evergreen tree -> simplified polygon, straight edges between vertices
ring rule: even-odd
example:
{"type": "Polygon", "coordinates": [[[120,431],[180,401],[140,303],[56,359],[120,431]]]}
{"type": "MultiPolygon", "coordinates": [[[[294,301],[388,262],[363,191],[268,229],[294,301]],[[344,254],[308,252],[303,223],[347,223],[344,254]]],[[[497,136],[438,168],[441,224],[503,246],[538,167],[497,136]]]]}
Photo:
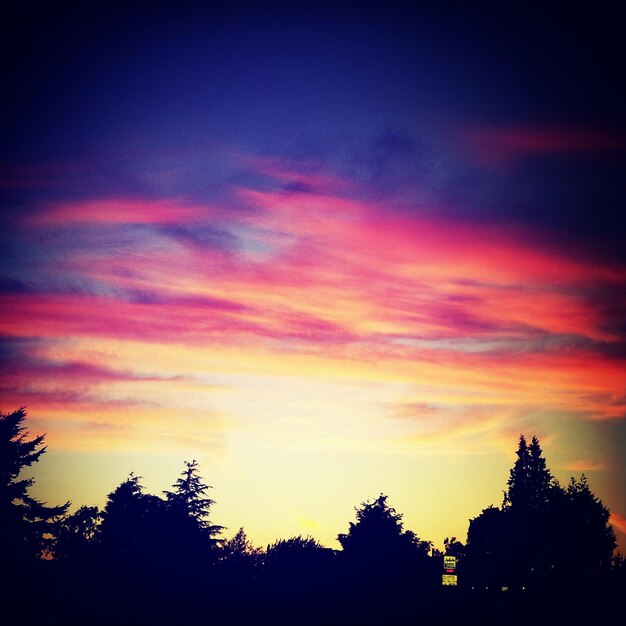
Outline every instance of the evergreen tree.
{"type": "Polygon", "coordinates": [[[528,449],[529,453],[529,457],[528,496],[531,508],[539,508],[548,505],[553,492],[558,489],[558,484],[548,468],[537,437],[533,436],[531,443],[528,449]]]}
{"type": "Polygon", "coordinates": [[[171,558],[176,561],[184,561],[197,567],[202,567],[216,560],[219,555],[217,551],[219,543],[218,535],[223,530],[222,526],[211,524],[208,516],[214,501],[205,494],[211,487],[203,483],[198,471],[198,463],[194,460],[190,462],[185,462],[185,468],[173,486],[173,491],[165,491],[170,526],[168,532],[169,541],[172,552],[171,558]]]}
{"type": "Polygon", "coordinates": [[[513,466],[510,471],[510,476],[507,483],[508,489],[504,497],[504,506],[509,506],[525,500],[527,498],[528,482],[528,475],[529,455],[527,443],[524,435],[520,434],[518,449],[516,453],[517,458],[513,466]]]}
{"type": "Polygon", "coordinates": [[[29,490],[34,481],[33,477],[18,479],[23,469],[37,462],[46,449],[43,445],[44,434],[28,440],[28,429],[22,424],[26,417],[25,407],[22,407],[11,413],[0,412],[0,562],[6,567],[40,557],[48,550],[49,543],[54,533],[54,522],[69,508],[69,503],[59,506],[51,507],[29,495],[29,490]]]}
{"type": "Polygon", "coordinates": [[[185,462],[186,469],[181,474],[173,486],[175,491],[165,491],[166,498],[172,507],[180,508],[190,517],[196,521],[200,527],[205,527],[208,523],[206,519],[210,509],[214,502],[211,498],[205,497],[205,493],[211,487],[202,483],[198,471],[198,463],[194,460],[191,462],[185,462]]]}
{"type": "Polygon", "coordinates": [[[104,557],[110,561],[123,563],[127,566],[146,566],[159,560],[161,550],[166,539],[167,517],[165,502],[156,496],[143,493],[144,488],[140,483],[140,477],[131,473],[128,479],[119,485],[108,497],[102,516],[102,522],[100,526],[98,536],[104,557]]]}
{"type": "Polygon", "coordinates": [[[362,503],[360,508],[356,509],[356,523],[350,522],[348,534],[339,534],[338,539],[345,553],[359,554],[367,558],[376,560],[384,555],[391,555],[411,552],[417,554],[427,555],[432,545],[431,542],[420,540],[411,530],[403,530],[402,515],[387,504],[387,495],[380,494],[375,500],[362,503]]]}
{"type": "Polygon", "coordinates": [[[480,586],[508,586],[532,588],[546,588],[558,585],[586,584],[609,572],[615,543],[615,535],[609,523],[609,512],[599,499],[592,493],[584,475],[579,482],[573,479],[567,489],[560,487],[548,468],[537,437],[533,437],[529,447],[523,435],[519,442],[516,462],[511,470],[502,510],[490,507],[470,522],[465,563],[471,583],[480,586]]]}
{"type": "Polygon", "coordinates": [[[504,497],[503,508],[513,507],[517,509],[536,510],[547,505],[555,490],[558,490],[558,484],[547,467],[537,436],[533,436],[529,447],[523,434],[519,438],[518,449],[516,453],[517,458],[513,467],[510,471],[510,476],[507,483],[508,489],[504,497]]]}
{"type": "Polygon", "coordinates": [[[419,539],[413,531],[404,529],[401,514],[387,504],[387,495],[382,494],[374,500],[362,503],[360,508],[356,508],[356,522],[350,522],[348,533],[339,535],[338,540],[343,549],[342,558],[349,571],[349,575],[359,579],[369,579],[368,584],[383,584],[392,585],[401,580],[406,581],[416,576],[423,579],[430,578],[433,572],[429,560],[429,552],[432,546],[431,542],[419,539]]]}

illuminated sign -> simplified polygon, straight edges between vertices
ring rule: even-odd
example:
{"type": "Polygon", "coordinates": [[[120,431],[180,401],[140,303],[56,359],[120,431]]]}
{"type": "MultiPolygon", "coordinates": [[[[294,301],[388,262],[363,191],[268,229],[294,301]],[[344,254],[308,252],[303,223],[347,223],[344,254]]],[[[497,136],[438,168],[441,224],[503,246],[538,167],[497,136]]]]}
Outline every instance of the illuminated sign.
{"type": "Polygon", "coordinates": [[[443,557],[444,561],[444,569],[448,572],[453,572],[456,568],[456,557],[454,556],[449,556],[447,555],[443,557]]]}
{"type": "Polygon", "coordinates": [[[453,574],[443,574],[442,577],[442,585],[445,586],[457,586],[458,582],[458,579],[457,575],[453,574]]]}

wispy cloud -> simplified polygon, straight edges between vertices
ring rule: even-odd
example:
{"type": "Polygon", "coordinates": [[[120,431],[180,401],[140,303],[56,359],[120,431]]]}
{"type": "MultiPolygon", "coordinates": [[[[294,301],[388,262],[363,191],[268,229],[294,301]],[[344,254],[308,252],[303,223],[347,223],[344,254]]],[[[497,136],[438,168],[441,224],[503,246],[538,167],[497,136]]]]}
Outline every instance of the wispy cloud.
{"type": "Polygon", "coordinates": [[[465,147],[476,163],[491,167],[507,166],[519,159],[536,156],[574,155],[599,157],[609,152],[622,152],[626,150],[626,135],[617,135],[592,128],[568,128],[509,126],[511,127],[484,126],[467,129],[462,134],[465,147]]]}
{"type": "Polygon", "coordinates": [[[589,460],[581,460],[583,459],[565,463],[560,469],[562,469],[574,472],[586,472],[603,470],[607,468],[607,465],[603,463],[600,463],[589,460]]]}
{"type": "MultiPolygon", "coordinates": [[[[539,406],[558,411],[574,411],[594,419],[615,419],[624,415],[623,364],[619,353],[623,340],[611,293],[623,287],[626,279],[621,267],[564,257],[529,230],[394,210],[393,203],[358,198],[349,185],[317,168],[300,173],[295,166],[271,159],[249,158],[244,167],[264,177],[262,186],[234,185],[223,208],[174,200],[155,200],[124,197],[43,205],[23,218],[25,225],[37,232],[45,265],[28,277],[5,275],[0,296],[0,333],[12,338],[39,338],[39,353],[19,363],[4,390],[12,399],[20,389],[42,405],[56,406],[64,388],[73,388],[73,404],[165,402],[164,388],[183,404],[203,387],[187,385],[202,367],[188,356],[197,348],[204,350],[207,373],[231,372],[229,384],[245,393],[245,374],[260,366],[285,376],[297,361],[297,375],[347,377],[425,390],[409,396],[399,389],[391,404],[398,426],[393,438],[438,441],[480,433],[495,439],[507,416],[539,406]],[[139,355],[165,347],[168,356],[147,361],[139,355]],[[118,345],[118,353],[89,351],[87,345],[118,345]],[[72,237],[55,237],[58,228],[74,229],[72,237]],[[19,381],[33,380],[29,388],[19,381]]],[[[212,387],[200,394],[210,406],[214,401],[212,387]]],[[[236,417],[237,408],[224,406],[224,412],[236,417]]]]}
{"type": "Polygon", "coordinates": [[[108,199],[72,201],[53,205],[31,215],[27,221],[33,226],[61,226],[74,223],[99,224],[174,224],[198,222],[212,212],[208,207],[189,206],[179,201],[170,201],[154,200],[148,201],[136,198],[110,198],[108,199]]]}

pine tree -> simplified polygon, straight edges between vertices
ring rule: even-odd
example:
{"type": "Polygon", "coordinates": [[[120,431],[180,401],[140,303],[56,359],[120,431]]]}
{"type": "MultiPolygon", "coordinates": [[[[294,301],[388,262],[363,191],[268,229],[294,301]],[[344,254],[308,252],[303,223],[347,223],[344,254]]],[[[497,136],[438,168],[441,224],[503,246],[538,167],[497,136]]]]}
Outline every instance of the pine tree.
{"type": "Polygon", "coordinates": [[[507,483],[508,489],[504,496],[503,508],[516,505],[527,500],[528,487],[529,457],[529,453],[527,443],[523,434],[520,434],[518,449],[516,452],[517,459],[510,471],[510,476],[507,483]]]}
{"type": "Polygon", "coordinates": [[[536,436],[533,436],[529,449],[529,475],[528,479],[529,491],[528,495],[531,508],[539,508],[548,504],[552,493],[557,486],[556,480],[552,475],[546,464],[546,460],[542,455],[542,451],[536,436]]]}
{"type": "Polygon", "coordinates": [[[350,522],[348,533],[338,535],[338,540],[342,547],[342,559],[348,568],[350,576],[361,579],[366,578],[369,584],[397,584],[402,580],[408,582],[410,577],[430,576],[429,552],[432,546],[431,542],[419,539],[413,531],[404,529],[401,514],[387,504],[387,495],[382,494],[374,500],[362,503],[360,508],[356,508],[356,523],[350,522]]]}
{"type": "Polygon", "coordinates": [[[214,500],[206,496],[206,492],[212,487],[203,483],[198,471],[198,463],[194,460],[190,462],[185,462],[186,469],[182,473],[173,486],[173,491],[164,491],[170,512],[177,518],[182,526],[188,528],[187,532],[200,538],[211,548],[215,547],[218,541],[216,537],[223,530],[222,526],[211,524],[208,518],[211,506],[214,504],[214,500]]]}
{"type": "Polygon", "coordinates": [[[54,521],[65,513],[70,504],[52,507],[30,496],[28,492],[34,481],[33,477],[18,479],[21,471],[37,462],[46,449],[43,445],[44,434],[29,440],[27,428],[22,424],[26,417],[26,408],[22,407],[11,413],[0,413],[0,560],[5,566],[41,557],[46,550],[54,530],[54,521]]]}
{"type": "Polygon", "coordinates": [[[503,508],[530,509],[537,509],[547,505],[552,494],[557,487],[557,483],[548,469],[537,437],[533,436],[529,447],[522,433],[519,440],[518,449],[516,453],[517,458],[513,467],[510,471],[510,476],[508,482],[508,489],[504,497],[503,508]]]}
{"type": "Polygon", "coordinates": [[[198,463],[194,460],[191,462],[185,462],[186,469],[182,473],[173,486],[175,491],[166,491],[164,492],[169,503],[174,507],[179,507],[201,527],[205,527],[208,523],[206,519],[210,509],[214,502],[211,498],[205,497],[205,494],[211,486],[203,484],[198,473],[198,463]]]}
{"type": "Polygon", "coordinates": [[[561,487],[548,469],[538,439],[534,436],[529,447],[523,435],[519,439],[516,462],[511,470],[502,510],[491,507],[469,523],[466,565],[471,584],[486,585],[505,585],[520,588],[553,588],[557,586],[583,585],[609,574],[616,536],[609,523],[609,511],[591,491],[585,476],[579,482],[573,479],[566,490],[561,487]]]}
{"type": "Polygon", "coordinates": [[[132,474],[109,495],[102,516],[102,522],[99,528],[98,538],[104,556],[108,561],[137,565],[144,565],[157,559],[163,540],[164,530],[167,526],[165,502],[156,496],[143,493],[144,489],[140,482],[140,477],[132,474]]]}

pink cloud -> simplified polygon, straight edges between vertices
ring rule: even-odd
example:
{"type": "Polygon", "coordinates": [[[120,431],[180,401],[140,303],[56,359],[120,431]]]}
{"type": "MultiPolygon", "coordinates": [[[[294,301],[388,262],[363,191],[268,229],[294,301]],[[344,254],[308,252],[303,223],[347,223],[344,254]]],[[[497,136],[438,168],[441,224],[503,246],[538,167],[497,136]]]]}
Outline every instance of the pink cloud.
{"type": "Polygon", "coordinates": [[[626,136],[609,134],[600,130],[579,128],[538,128],[485,126],[466,130],[462,134],[462,142],[474,160],[481,165],[500,167],[520,158],[536,155],[569,154],[600,154],[608,152],[622,151],[626,149],[626,136]]]}
{"type": "MultiPolygon", "coordinates": [[[[204,226],[228,230],[235,244],[228,246],[199,246],[183,240],[172,241],[159,231],[158,253],[132,245],[120,255],[103,250],[97,262],[88,246],[50,263],[49,271],[88,279],[93,293],[9,293],[0,295],[0,333],[15,337],[118,339],[181,346],[233,346],[297,354],[316,354],[328,359],[389,369],[409,381],[414,372],[438,388],[455,384],[490,394],[506,390],[508,403],[533,401],[545,406],[587,414],[601,420],[622,416],[626,407],[593,398],[592,392],[615,398],[623,387],[623,363],[599,352],[594,344],[615,339],[605,328],[604,310],[584,294],[589,285],[601,282],[619,289],[626,281],[623,269],[572,260],[542,246],[532,233],[444,219],[390,213],[388,207],[333,194],[238,189],[237,196],[246,210],[225,212],[171,202],[131,201],[126,199],[59,205],[39,214],[35,222],[42,230],[82,219],[96,223],[158,223],[193,227],[202,216],[204,226]],[[270,242],[268,254],[254,255],[254,245],[270,242]]],[[[113,376],[83,363],[74,374],[89,386],[113,376]]],[[[47,375],[69,378],[77,364],[68,359],[68,364],[47,375]]]]}
{"type": "Polygon", "coordinates": [[[320,165],[312,168],[308,162],[306,169],[299,167],[299,164],[281,159],[255,155],[247,155],[239,154],[238,159],[243,165],[249,167],[252,171],[288,184],[297,185],[302,185],[313,190],[322,190],[327,194],[331,189],[333,193],[347,192],[351,187],[350,182],[344,179],[324,171],[320,165]]]}
{"type": "Polygon", "coordinates": [[[111,198],[113,199],[76,201],[51,206],[32,215],[29,219],[29,223],[36,226],[57,226],[73,223],[100,224],[178,224],[188,222],[194,222],[211,215],[215,216],[215,209],[205,206],[201,207],[186,205],[181,202],[169,201],[149,201],[130,198],[111,198]]]}
{"type": "MultiPolygon", "coordinates": [[[[622,284],[625,278],[619,270],[569,260],[524,238],[524,233],[457,222],[400,216],[383,218],[381,207],[344,198],[317,194],[260,192],[242,189],[243,196],[257,205],[257,211],[230,216],[238,233],[252,227],[256,237],[271,238],[277,231],[286,235],[285,243],[265,259],[252,261],[236,251],[181,244],[174,248],[163,245],[157,256],[132,247],[125,253],[94,263],[91,250],[76,254],[58,269],[80,274],[105,285],[104,290],[123,290],[118,296],[7,294],[2,327],[9,334],[23,334],[41,317],[43,337],[74,333],[182,340],[228,333],[297,338],[310,341],[363,339],[380,342],[395,338],[450,339],[533,339],[546,334],[581,336],[604,342],[613,338],[603,327],[603,311],[583,295],[585,284],[599,280],[622,284]],[[147,296],[124,298],[124,290],[147,296]]],[[[147,202],[134,204],[136,220],[145,214],[155,221],[174,219],[177,205],[147,202]]],[[[124,214],[126,201],[113,199],[110,204],[124,214]]],[[[76,207],[70,207],[59,214],[69,216],[76,207]]]]}

